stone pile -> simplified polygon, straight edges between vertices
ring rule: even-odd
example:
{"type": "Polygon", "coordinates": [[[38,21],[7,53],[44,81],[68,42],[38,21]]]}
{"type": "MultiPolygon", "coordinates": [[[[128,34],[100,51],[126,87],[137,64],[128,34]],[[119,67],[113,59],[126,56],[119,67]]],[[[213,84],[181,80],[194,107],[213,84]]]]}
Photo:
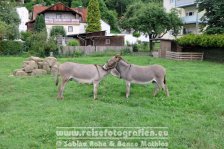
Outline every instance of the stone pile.
{"type": "Polygon", "coordinates": [[[34,57],[32,56],[25,61],[24,61],[21,69],[16,69],[13,73],[14,76],[38,76],[48,74],[55,74],[57,72],[59,63],[58,63],[56,58],[54,57],[47,57],[43,59],[44,58],[34,57]]]}

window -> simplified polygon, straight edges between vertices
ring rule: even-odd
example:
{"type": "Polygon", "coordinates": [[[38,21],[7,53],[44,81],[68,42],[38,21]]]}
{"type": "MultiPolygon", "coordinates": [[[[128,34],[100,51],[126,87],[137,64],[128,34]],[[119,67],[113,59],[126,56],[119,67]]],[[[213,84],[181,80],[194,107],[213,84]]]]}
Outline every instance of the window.
{"type": "Polygon", "coordinates": [[[73,32],[73,26],[68,26],[68,32],[73,32]]]}
{"type": "Polygon", "coordinates": [[[193,16],[194,14],[194,12],[188,12],[187,11],[186,16],[193,16]]]}
{"type": "Polygon", "coordinates": [[[110,39],[106,39],[106,45],[109,45],[110,43],[110,39]]]}
{"type": "Polygon", "coordinates": [[[174,1],[175,0],[170,0],[170,3],[173,3],[174,1]]]}

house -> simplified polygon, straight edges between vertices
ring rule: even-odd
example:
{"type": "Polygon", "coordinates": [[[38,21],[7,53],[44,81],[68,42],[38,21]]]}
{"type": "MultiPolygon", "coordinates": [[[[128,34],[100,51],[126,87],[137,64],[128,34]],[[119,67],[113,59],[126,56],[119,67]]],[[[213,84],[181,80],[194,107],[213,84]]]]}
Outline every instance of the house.
{"type": "Polygon", "coordinates": [[[80,34],[68,35],[68,37],[71,37],[76,39],[79,40],[81,46],[124,46],[124,36],[117,36],[119,35],[110,36],[106,35],[106,31],[101,31],[97,32],[85,33],[80,34]]]}
{"type": "MultiPolygon", "coordinates": [[[[26,23],[28,30],[32,30],[34,26],[35,21],[38,15],[42,14],[44,15],[46,27],[48,35],[50,35],[50,32],[53,26],[63,26],[66,32],[66,35],[71,35],[76,34],[85,33],[85,30],[87,23],[86,24],[87,18],[87,9],[85,8],[80,7],[76,8],[70,8],[59,2],[52,6],[48,7],[40,5],[35,5],[33,9],[31,20],[32,21],[30,21],[26,23]]],[[[106,30],[106,33],[110,34],[110,27],[107,23],[102,20],[101,21],[101,26],[102,30],[106,30]]]]}
{"type": "MultiPolygon", "coordinates": [[[[199,34],[201,33],[200,31],[201,25],[202,23],[200,19],[204,14],[205,13],[204,11],[200,12],[198,12],[198,5],[196,2],[196,0],[163,0],[163,6],[168,13],[172,8],[174,8],[178,9],[179,13],[179,15],[181,18],[184,24],[182,30],[180,31],[180,35],[188,34],[191,33],[195,34],[199,34]]],[[[165,35],[164,36],[163,38],[167,39],[171,39],[175,38],[172,36],[172,30],[165,35]]]]}

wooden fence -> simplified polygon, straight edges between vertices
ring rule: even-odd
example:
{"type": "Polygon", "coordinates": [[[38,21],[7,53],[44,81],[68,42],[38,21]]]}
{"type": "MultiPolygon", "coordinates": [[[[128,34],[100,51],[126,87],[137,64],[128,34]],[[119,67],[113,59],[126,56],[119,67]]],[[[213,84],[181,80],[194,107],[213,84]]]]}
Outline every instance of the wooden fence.
{"type": "Polygon", "coordinates": [[[203,60],[203,57],[204,53],[198,52],[176,52],[166,51],[166,58],[170,59],[181,60],[203,60]]]}
{"type": "Polygon", "coordinates": [[[86,55],[88,55],[94,53],[100,52],[113,51],[118,52],[122,50],[122,49],[129,48],[131,51],[132,49],[132,47],[122,46],[63,46],[59,52],[59,54],[63,55],[67,55],[74,54],[74,52],[78,51],[86,55]]]}

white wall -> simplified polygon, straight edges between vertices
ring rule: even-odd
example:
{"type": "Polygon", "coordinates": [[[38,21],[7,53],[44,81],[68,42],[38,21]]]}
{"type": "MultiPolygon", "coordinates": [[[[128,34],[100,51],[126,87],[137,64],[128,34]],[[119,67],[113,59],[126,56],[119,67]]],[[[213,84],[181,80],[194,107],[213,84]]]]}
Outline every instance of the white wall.
{"type": "Polygon", "coordinates": [[[50,34],[50,32],[53,26],[63,26],[65,30],[67,36],[68,35],[75,34],[79,34],[80,32],[80,25],[46,25],[46,30],[47,28],[48,37],[50,34]],[[68,26],[72,26],[73,28],[73,32],[68,32],[68,26]]]}
{"type": "Polygon", "coordinates": [[[27,7],[19,7],[17,8],[16,9],[16,10],[19,16],[21,22],[19,26],[19,30],[20,32],[23,31],[27,31],[27,26],[25,25],[27,21],[28,23],[29,19],[29,13],[27,9],[25,8],[27,7]]]}
{"type": "MultiPolygon", "coordinates": [[[[85,33],[86,31],[85,32],[87,25],[86,23],[80,23],[76,24],[72,23],[67,23],[66,21],[64,22],[60,22],[60,25],[59,23],[55,24],[54,22],[54,24],[50,23],[46,23],[46,25],[47,31],[49,36],[50,34],[50,32],[52,28],[52,26],[63,26],[66,32],[66,35],[74,34],[85,33]],[[68,32],[68,26],[73,26],[73,32],[68,32]]],[[[60,13],[48,12],[46,13],[45,14],[45,19],[56,19],[56,14],[61,14],[61,18],[64,19],[75,19],[80,17],[78,16],[76,16],[71,13],[67,12],[60,13]]],[[[110,25],[105,22],[102,20],[100,20],[101,25],[101,29],[102,31],[106,31],[107,36],[109,33],[110,35],[110,25]]]]}
{"type": "Polygon", "coordinates": [[[106,35],[110,34],[110,25],[105,22],[106,21],[100,20],[101,25],[101,29],[102,31],[106,31],[106,35]]]}
{"type": "Polygon", "coordinates": [[[168,13],[172,8],[175,8],[175,1],[177,0],[163,0],[163,6],[168,13]]]}

